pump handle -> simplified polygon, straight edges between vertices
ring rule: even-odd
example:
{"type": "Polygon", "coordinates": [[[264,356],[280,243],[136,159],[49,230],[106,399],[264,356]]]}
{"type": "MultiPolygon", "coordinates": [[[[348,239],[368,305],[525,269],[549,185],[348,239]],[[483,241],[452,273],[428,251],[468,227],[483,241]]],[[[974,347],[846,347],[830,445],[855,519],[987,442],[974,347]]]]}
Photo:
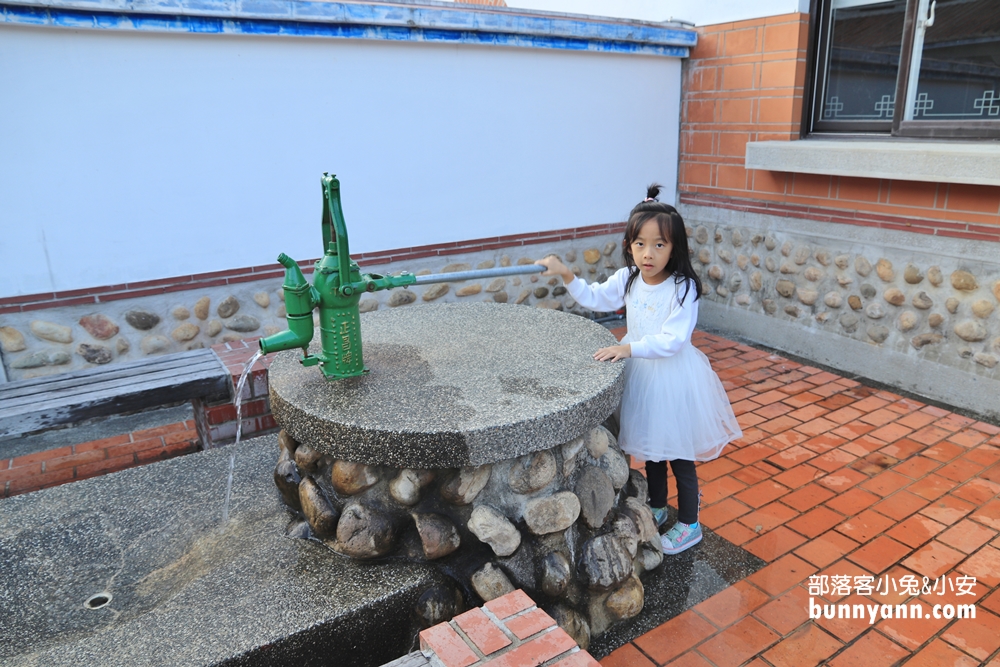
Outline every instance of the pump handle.
{"type": "Polygon", "coordinates": [[[322,227],[325,254],[330,254],[330,244],[334,242],[340,280],[343,284],[350,280],[350,259],[348,238],[340,198],[340,184],[335,175],[324,173],[321,182],[324,198],[323,204],[322,227]]]}
{"type": "Polygon", "coordinates": [[[540,273],[544,271],[546,267],[535,264],[528,264],[515,266],[494,268],[415,276],[414,284],[420,284],[461,281],[465,280],[540,273]]]}

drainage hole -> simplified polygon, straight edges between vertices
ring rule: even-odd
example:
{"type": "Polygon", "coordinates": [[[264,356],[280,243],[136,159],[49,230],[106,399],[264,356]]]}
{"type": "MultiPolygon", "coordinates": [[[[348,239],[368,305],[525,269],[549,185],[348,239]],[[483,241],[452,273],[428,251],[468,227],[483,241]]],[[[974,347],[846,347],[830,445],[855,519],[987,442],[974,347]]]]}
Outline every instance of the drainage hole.
{"type": "Polygon", "coordinates": [[[84,604],[85,607],[92,610],[99,609],[110,603],[112,599],[111,593],[103,592],[102,593],[96,594],[87,599],[84,604]]]}

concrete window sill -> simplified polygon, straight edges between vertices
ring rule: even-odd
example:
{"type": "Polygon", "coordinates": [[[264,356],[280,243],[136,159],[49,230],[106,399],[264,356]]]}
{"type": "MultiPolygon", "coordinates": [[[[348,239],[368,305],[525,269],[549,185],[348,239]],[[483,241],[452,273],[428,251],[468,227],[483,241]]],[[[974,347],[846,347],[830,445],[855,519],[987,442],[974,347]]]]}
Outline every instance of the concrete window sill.
{"type": "Polygon", "coordinates": [[[751,142],[746,145],[745,167],[749,169],[912,181],[941,182],[1000,186],[1000,142],[973,143],[933,141],[820,139],[808,139],[798,141],[775,141],[751,142]]]}

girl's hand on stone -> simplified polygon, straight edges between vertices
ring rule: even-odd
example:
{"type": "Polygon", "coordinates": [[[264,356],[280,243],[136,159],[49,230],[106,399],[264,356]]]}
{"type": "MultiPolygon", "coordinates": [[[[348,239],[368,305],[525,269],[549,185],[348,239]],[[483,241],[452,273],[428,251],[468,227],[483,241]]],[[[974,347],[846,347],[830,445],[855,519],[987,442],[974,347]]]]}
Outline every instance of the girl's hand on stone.
{"type": "Polygon", "coordinates": [[[602,361],[610,361],[614,362],[631,357],[631,349],[629,344],[611,346],[599,349],[593,356],[595,360],[602,361]]]}
{"type": "Polygon", "coordinates": [[[564,284],[569,284],[574,279],[574,275],[556,255],[549,255],[544,258],[535,262],[535,264],[545,267],[547,269],[541,275],[545,276],[558,275],[562,277],[564,284]]]}

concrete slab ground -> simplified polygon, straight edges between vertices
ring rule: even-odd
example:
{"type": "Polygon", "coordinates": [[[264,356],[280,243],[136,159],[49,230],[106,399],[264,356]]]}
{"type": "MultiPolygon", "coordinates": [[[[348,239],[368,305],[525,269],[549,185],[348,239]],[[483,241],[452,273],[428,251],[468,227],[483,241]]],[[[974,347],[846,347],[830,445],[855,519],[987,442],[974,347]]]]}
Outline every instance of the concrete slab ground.
{"type": "Polygon", "coordinates": [[[266,436],[231,447],[215,449],[0,501],[0,562],[4,562],[0,595],[0,662],[5,665],[203,665],[328,664],[334,654],[338,665],[381,665],[413,648],[417,630],[413,613],[419,594],[444,579],[430,567],[397,563],[366,564],[339,557],[317,542],[284,537],[289,518],[278,498],[272,475],[277,449],[276,436],[266,436]],[[231,453],[233,458],[231,497],[226,507],[231,453]]]}

